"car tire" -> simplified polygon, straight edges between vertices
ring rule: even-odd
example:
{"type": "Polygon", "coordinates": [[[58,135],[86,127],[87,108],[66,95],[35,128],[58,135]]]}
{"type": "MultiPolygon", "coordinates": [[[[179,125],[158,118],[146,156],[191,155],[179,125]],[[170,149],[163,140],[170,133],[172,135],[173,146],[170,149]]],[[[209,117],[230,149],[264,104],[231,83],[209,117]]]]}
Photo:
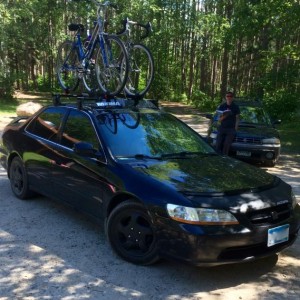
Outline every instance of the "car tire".
{"type": "Polygon", "coordinates": [[[276,163],[274,162],[276,161],[265,161],[264,164],[266,167],[274,167],[276,163]]]}
{"type": "Polygon", "coordinates": [[[14,157],[10,165],[9,174],[10,183],[12,191],[15,196],[20,199],[27,199],[33,196],[35,194],[29,189],[28,184],[28,179],[26,170],[23,161],[18,157],[14,157]]]}
{"type": "Polygon", "coordinates": [[[106,225],[106,231],[108,239],[113,249],[120,257],[129,262],[139,265],[149,265],[158,261],[159,259],[156,236],[150,217],[144,207],[140,203],[130,200],[122,203],[113,209],[108,218],[106,225]]]}

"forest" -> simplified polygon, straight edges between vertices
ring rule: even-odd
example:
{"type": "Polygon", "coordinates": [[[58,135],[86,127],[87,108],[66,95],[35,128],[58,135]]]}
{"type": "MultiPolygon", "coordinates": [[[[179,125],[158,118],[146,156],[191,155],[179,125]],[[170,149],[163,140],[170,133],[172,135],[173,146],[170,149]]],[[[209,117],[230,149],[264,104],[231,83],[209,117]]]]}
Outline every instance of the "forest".
{"type": "MultiPolygon", "coordinates": [[[[200,108],[209,108],[221,101],[222,97],[227,90],[232,90],[237,96],[249,96],[261,99],[273,115],[287,119],[294,118],[299,110],[300,102],[300,0],[295,0],[116,0],[118,9],[109,16],[108,29],[110,33],[116,33],[121,27],[121,21],[126,17],[141,23],[151,22],[153,29],[152,34],[141,42],[151,49],[155,63],[155,79],[146,97],[169,101],[180,101],[194,105],[200,108]]],[[[11,96],[14,90],[37,91],[59,91],[55,70],[56,52],[59,44],[67,38],[71,38],[72,34],[68,30],[68,23],[83,23],[87,29],[93,22],[96,15],[94,2],[87,0],[0,0],[0,96],[11,96]]]]}

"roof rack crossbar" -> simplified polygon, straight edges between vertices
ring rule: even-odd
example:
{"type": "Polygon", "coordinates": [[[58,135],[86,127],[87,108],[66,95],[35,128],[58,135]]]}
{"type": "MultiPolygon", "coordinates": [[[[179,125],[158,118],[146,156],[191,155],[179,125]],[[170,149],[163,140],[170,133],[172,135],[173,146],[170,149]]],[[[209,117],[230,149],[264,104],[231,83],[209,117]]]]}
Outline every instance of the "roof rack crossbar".
{"type": "Polygon", "coordinates": [[[114,103],[124,102],[128,101],[130,102],[132,107],[136,107],[141,103],[150,103],[157,108],[159,108],[158,101],[159,100],[149,99],[145,99],[142,97],[129,97],[131,98],[123,97],[112,97],[108,95],[98,95],[100,96],[85,94],[52,94],[53,100],[53,105],[57,106],[61,106],[65,104],[61,102],[61,98],[76,99],[76,101],[78,109],[82,110],[84,106],[84,102],[95,102],[95,105],[99,107],[105,108],[106,107],[105,103],[107,103],[107,107],[111,107],[114,106],[114,103]],[[103,103],[104,105],[103,106],[99,105],[99,103],[103,103]]]}

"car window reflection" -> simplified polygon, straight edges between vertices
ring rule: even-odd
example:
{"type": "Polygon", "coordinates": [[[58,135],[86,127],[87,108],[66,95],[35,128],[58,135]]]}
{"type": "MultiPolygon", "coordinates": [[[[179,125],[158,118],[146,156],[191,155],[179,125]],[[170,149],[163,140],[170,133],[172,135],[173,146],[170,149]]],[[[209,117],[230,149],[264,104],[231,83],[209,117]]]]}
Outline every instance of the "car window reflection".
{"type": "Polygon", "coordinates": [[[65,125],[63,131],[61,142],[61,144],[69,148],[73,148],[75,143],[83,141],[92,144],[94,149],[99,149],[99,144],[97,136],[89,118],[87,115],[79,111],[72,110],[69,115],[65,125]]]}
{"type": "Polygon", "coordinates": [[[261,107],[252,107],[240,106],[241,116],[241,122],[256,124],[265,124],[270,125],[271,123],[270,119],[269,117],[261,107]]]}
{"type": "Polygon", "coordinates": [[[43,112],[36,118],[27,126],[26,131],[51,141],[57,141],[58,139],[58,134],[63,118],[65,111],[65,109],[59,108],[48,108],[43,112]]]}
{"type": "Polygon", "coordinates": [[[107,124],[103,121],[103,117],[100,118],[98,124],[106,144],[115,157],[135,157],[136,155],[140,155],[152,157],[159,157],[165,154],[189,152],[214,153],[214,150],[196,133],[186,125],[171,115],[160,113],[162,114],[152,113],[142,113],[138,116],[136,111],[135,115],[122,114],[127,121],[131,119],[135,120],[139,119],[138,126],[128,126],[121,118],[115,117],[113,122],[116,122],[117,130],[113,131],[108,128],[107,124]]]}

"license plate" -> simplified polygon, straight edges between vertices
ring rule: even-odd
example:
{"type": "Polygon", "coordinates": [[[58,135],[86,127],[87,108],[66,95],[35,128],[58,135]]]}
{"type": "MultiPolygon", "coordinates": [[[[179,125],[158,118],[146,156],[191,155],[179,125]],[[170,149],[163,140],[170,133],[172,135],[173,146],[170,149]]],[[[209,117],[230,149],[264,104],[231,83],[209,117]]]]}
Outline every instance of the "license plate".
{"type": "Polygon", "coordinates": [[[251,156],[251,152],[249,151],[238,151],[236,152],[237,156],[241,156],[250,157],[251,156]]]}
{"type": "Polygon", "coordinates": [[[268,247],[270,247],[274,245],[288,241],[289,235],[289,226],[288,224],[273,228],[268,230],[268,247]]]}

